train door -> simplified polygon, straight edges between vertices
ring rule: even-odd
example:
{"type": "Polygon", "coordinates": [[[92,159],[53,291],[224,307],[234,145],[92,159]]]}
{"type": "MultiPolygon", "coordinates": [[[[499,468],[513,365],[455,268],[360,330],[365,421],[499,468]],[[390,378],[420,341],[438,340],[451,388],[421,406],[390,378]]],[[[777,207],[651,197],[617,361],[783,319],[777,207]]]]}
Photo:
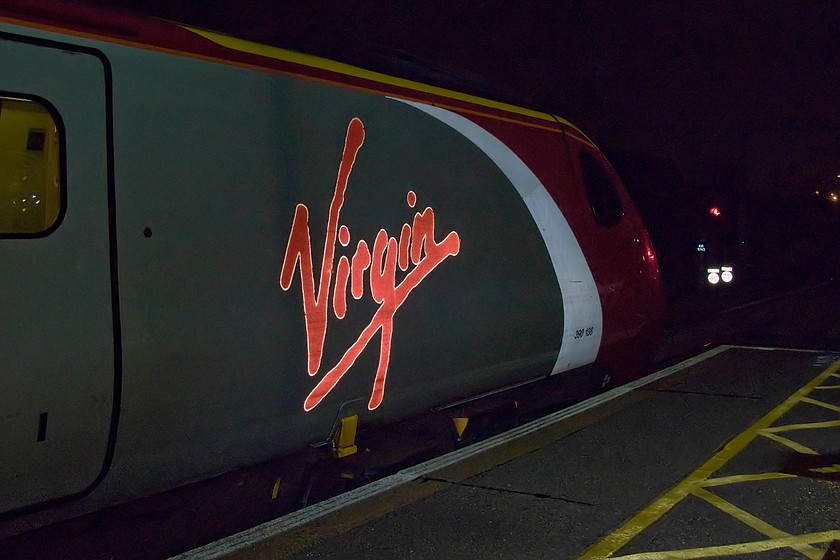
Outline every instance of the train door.
{"type": "Polygon", "coordinates": [[[86,492],[104,475],[113,447],[112,432],[116,425],[115,389],[116,375],[115,345],[117,324],[112,306],[112,275],[110,203],[108,71],[107,62],[94,51],[6,34],[0,28],[0,513],[86,492]]]}

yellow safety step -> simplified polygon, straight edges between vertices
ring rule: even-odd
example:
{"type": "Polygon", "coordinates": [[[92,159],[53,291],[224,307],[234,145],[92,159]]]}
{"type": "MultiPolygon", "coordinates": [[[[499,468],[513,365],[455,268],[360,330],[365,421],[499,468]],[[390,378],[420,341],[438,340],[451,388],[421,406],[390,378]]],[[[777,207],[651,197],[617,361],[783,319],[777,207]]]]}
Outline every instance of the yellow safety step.
{"type": "Polygon", "coordinates": [[[338,458],[342,458],[356,453],[358,449],[355,440],[358,424],[358,415],[355,414],[341,419],[337,429],[333,437],[333,443],[334,455],[338,458]]]}

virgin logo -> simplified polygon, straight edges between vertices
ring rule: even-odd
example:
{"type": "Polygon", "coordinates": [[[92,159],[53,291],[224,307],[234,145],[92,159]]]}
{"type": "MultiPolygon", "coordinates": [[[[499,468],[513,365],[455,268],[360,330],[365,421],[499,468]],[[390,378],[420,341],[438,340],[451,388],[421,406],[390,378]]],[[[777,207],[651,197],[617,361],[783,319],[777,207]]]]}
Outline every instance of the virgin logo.
{"type": "MultiPolygon", "coordinates": [[[[344,319],[347,309],[347,290],[349,281],[351,295],[358,301],[364,294],[364,273],[369,270],[370,297],[379,305],[370,322],[335,365],[322,378],[304,401],[304,410],[309,411],[316,407],[337,384],[377,333],[381,331],[379,362],[368,407],[372,411],[382,403],[391,349],[394,316],[411,292],[444,260],[459,253],[460,241],[458,234],[452,230],[439,244],[434,237],[435,212],[428,206],[422,213],[416,212],[412,224],[403,224],[398,240],[381,228],[377,234],[371,252],[365,240],[359,240],[351,261],[345,254],[339,258],[334,286],[332,276],[337,240],[344,248],[350,244],[350,232],[346,225],[338,225],[349,177],[357,155],[364,141],[365,131],[361,119],[353,118],[349,123],[334,193],[330,206],[318,287],[316,296],[311,249],[308,208],[302,204],[297,205],[279,280],[282,290],[289,290],[299,262],[307,342],[308,372],[311,377],[320,371],[328,321],[329,291],[333,285],[333,313],[338,320],[344,319]],[[406,273],[397,285],[396,266],[406,273]]],[[[411,208],[416,204],[416,194],[409,190],[406,201],[411,208]]]]}

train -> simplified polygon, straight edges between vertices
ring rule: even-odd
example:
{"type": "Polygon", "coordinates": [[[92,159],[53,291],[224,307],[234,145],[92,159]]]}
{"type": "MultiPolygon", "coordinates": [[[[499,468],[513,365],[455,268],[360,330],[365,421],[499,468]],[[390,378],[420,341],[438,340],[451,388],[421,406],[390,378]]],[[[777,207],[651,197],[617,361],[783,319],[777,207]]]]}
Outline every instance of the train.
{"type": "Polygon", "coordinates": [[[349,418],[358,426],[379,426],[559,375],[573,382],[591,370],[616,384],[640,375],[662,330],[664,299],[658,261],[641,217],[621,181],[594,142],[570,122],[554,115],[171,22],[59,1],[42,4],[11,1],[0,6],[0,483],[0,523],[7,533],[149,495],[332,440],[349,418]]]}

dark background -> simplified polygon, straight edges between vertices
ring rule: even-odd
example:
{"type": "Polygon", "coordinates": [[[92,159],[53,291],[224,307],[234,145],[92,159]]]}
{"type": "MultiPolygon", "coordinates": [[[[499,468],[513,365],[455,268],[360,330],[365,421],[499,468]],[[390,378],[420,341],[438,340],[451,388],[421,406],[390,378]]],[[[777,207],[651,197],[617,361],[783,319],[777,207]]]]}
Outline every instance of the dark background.
{"type": "Polygon", "coordinates": [[[727,289],[764,293],[832,276],[839,260],[834,249],[840,217],[830,194],[835,187],[840,195],[840,111],[836,105],[840,76],[840,9],[834,2],[546,2],[384,2],[371,0],[284,2],[249,0],[86,0],[214,30],[391,74],[558,114],[578,125],[603,149],[619,171],[640,208],[658,249],[672,299],[686,293],[705,293],[700,271],[708,261],[735,261],[737,282],[727,289]],[[707,254],[697,255],[698,242],[707,246],[707,254]],[[708,213],[712,206],[722,211],[716,219],[708,213]]]}

